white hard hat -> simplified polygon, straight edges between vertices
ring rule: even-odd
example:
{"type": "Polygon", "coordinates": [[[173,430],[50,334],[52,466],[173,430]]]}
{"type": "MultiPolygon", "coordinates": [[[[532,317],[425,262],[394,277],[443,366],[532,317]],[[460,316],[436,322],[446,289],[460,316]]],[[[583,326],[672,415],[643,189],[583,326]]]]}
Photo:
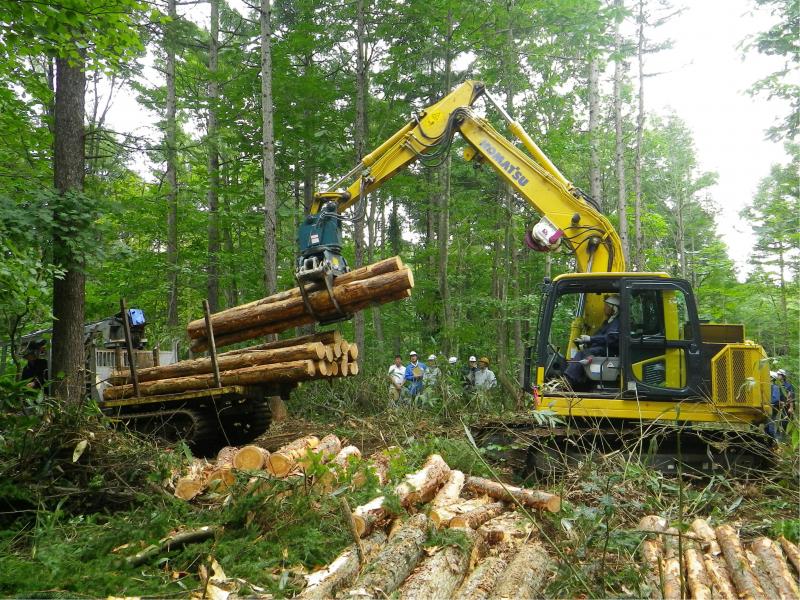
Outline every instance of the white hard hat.
{"type": "Polygon", "coordinates": [[[453,356],[451,356],[450,358],[449,356],[448,363],[451,364],[456,364],[457,362],[457,357],[453,356]]]}
{"type": "Polygon", "coordinates": [[[436,360],[436,355],[434,354],[432,354],[428,356],[428,360],[436,360]]]}
{"type": "Polygon", "coordinates": [[[778,373],[774,371],[770,371],[770,376],[773,380],[774,379],[777,377],[778,373]]]}
{"type": "Polygon", "coordinates": [[[777,375],[787,376],[786,375],[786,371],[784,369],[780,369],[777,371],[777,375]]]}
{"type": "Polygon", "coordinates": [[[409,354],[409,356],[415,356],[418,354],[414,351],[410,351],[409,354]]]}
{"type": "Polygon", "coordinates": [[[614,306],[619,307],[620,305],[620,300],[618,295],[615,294],[607,296],[603,301],[614,306]]]}
{"type": "Polygon", "coordinates": [[[468,360],[471,362],[473,362],[477,361],[477,358],[474,356],[470,356],[468,360]]]}

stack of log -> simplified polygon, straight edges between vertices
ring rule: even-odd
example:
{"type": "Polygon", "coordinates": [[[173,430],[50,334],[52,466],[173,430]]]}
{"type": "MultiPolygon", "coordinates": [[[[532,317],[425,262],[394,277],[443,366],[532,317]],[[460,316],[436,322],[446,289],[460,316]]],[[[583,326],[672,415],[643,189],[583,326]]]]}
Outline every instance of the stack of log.
{"type": "MultiPolygon", "coordinates": [[[[431,454],[421,468],[390,488],[404,511],[398,515],[398,504],[380,496],[352,510],[343,502],[343,511],[356,541],[326,567],[304,576],[305,588],[298,597],[306,599],[386,597],[394,594],[403,599],[454,598],[538,598],[554,569],[551,557],[535,536],[531,517],[538,511],[560,511],[561,497],[546,492],[510,486],[451,469],[439,454],[431,454]],[[460,531],[463,543],[429,548],[424,547],[435,529],[460,531]]],[[[392,447],[378,451],[362,462],[359,448],[344,444],[334,434],[319,438],[311,435],[300,438],[271,453],[261,447],[224,448],[215,463],[199,462],[175,486],[175,496],[190,500],[205,491],[217,493],[220,498],[230,491],[237,469],[250,477],[249,484],[275,478],[305,477],[312,480],[309,489],[325,493],[346,485],[357,489],[372,477],[382,486],[388,485],[390,460],[400,450],[392,447]]]]}
{"type": "MultiPolygon", "coordinates": [[[[215,344],[218,348],[316,322],[318,317],[334,317],[336,309],[327,290],[321,284],[313,284],[308,295],[312,311],[308,310],[298,287],[252,302],[215,313],[210,318],[215,344]]],[[[343,312],[352,314],[372,306],[404,299],[410,296],[414,281],[411,270],[403,264],[399,257],[392,257],[364,267],[356,269],[334,279],[333,295],[343,312]]],[[[199,319],[188,323],[187,332],[192,341],[191,349],[196,352],[206,351],[210,346],[205,319],[199,319]]]]}
{"type": "Polygon", "coordinates": [[[642,518],[638,528],[649,533],[639,549],[645,566],[645,576],[651,590],[651,598],[667,600],[685,598],[700,600],[715,598],[734,600],[741,598],[755,600],[764,598],[786,600],[800,598],[798,579],[800,572],[800,553],[797,546],[783,537],[776,540],[761,536],[747,544],[742,541],[734,528],[726,523],[712,528],[706,520],[699,518],[693,521],[688,532],[680,532],[675,528],[668,527],[665,518],[653,515],[642,518]]]}
{"type": "MultiPolygon", "coordinates": [[[[217,354],[220,386],[251,385],[275,383],[294,383],[314,379],[358,375],[359,369],[356,360],[359,354],[358,346],[343,339],[338,330],[270,342],[217,354]]],[[[170,365],[137,369],[140,396],[148,396],[178,393],[216,387],[212,358],[200,358],[178,362],[170,365]]],[[[134,396],[135,392],[131,375],[126,369],[115,373],[110,379],[111,386],[104,390],[104,400],[115,400],[134,396]]]]}

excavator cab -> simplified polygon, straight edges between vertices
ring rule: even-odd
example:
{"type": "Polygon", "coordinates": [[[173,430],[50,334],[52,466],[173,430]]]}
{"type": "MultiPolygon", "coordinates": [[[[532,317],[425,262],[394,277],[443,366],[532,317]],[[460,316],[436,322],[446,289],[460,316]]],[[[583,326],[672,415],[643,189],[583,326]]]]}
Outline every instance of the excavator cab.
{"type": "Polygon", "coordinates": [[[670,278],[663,274],[617,274],[567,274],[545,286],[537,347],[536,384],[557,389],[553,382],[561,382],[570,394],[664,400],[699,396],[707,379],[701,359],[700,327],[691,290],[687,282],[670,278]],[[595,342],[580,348],[575,341],[582,336],[596,336],[606,322],[617,318],[610,343],[595,342]],[[603,301],[612,296],[619,299],[618,313],[611,316],[603,310],[603,301]]]}

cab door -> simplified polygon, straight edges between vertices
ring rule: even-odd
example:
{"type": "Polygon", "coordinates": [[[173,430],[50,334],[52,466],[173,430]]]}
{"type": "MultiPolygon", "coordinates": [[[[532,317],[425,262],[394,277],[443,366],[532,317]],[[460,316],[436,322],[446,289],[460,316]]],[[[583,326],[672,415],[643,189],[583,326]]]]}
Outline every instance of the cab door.
{"type": "Polygon", "coordinates": [[[626,280],[624,286],[625,299],[623,303],[621,344],[626,345],[625,360],[627,391],[636,393],[638,397],[658,399],[663,398],[690,397],[697,394],[701,381],[700,335],[694,298],[688,283],[680,280],[626,280]]]}

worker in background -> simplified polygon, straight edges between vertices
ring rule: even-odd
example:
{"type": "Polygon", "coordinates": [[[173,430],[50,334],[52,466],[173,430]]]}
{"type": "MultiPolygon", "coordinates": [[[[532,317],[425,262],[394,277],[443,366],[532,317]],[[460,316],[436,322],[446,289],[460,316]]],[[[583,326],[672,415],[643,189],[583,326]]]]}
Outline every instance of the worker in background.
{"type": "Polygon", "coordinates": [[[781,437],[780,429],[781,423],[781,390],[777,380],[778,374],[774,371],[770,371],[771,384],[770,387],[770,395],[771,413],[770,418],[766,426],[766,433],[776,441],[779,441],[781,437]]]}
{"type": "Polygon", "coordinates": [[[406,366],[405,373],[405,380],[409,382],[408,392],[413,401],[419,395],[423,388],[423,378],[425,370],[427,370],[427,366],[418,360],[417,354],[414,350],[409,353],[409,362],[406,366]]]}
{"type": "Polygon", "coordinates": [[[441,378],[442,372],[436,363],[436,355],[432,354],[428,356],[427,368],[423,375],[423,385],[426,390],[434,388],[441,378]]]}
{"type": "Polygon", "coordinates": [[[389,388],[390,397],[393,403],[397,403],[401,398],[405,382],[405,366],[403,365],[402,356],[398,354],[395,356],[394,363],[389,367],[388,376],[390,385],[389,388]]]}
{"type": "Polygon", "coordinates": [[[45,342],[29,342],[23,351],[23,357],[28,361],[21,374],[21,380],[29,380],[27,386],[34,389],[40,389],[44,388],[49,378],[48,371],[48,361],[41,357],[45,342]]]}
{"type": "Polygon", "coordinates": [[[777,381],[781,391],[781,423],[783,432],[786,433],[790,419],[794,417],[795,397],[795,390],[788,378],[786,371],[780,368],[777,372],[777,381]]]}
{"type": "Polygon", "coordinates": [[[490,363],[489,358],[484,356],[477,362],[477,368],[474,374],[474,385],[476,390],[488,390],[493,388],[498,384],[494,373],[489,368],[490,363]]]}
{"type": "Polygon", "coordinates": [[[618,294],[612,294],[605,297],[604,302],[604,312],[605,320],[593,335],[582,335],[574,340],[575,344],[585,348],[573,357],[564,373],[570,384],[575,388],[587,382],[584,370],[584,365],[589,363],[594,356],[618,356],[619,338],[619,312],[620,300],[618,294]]]}
{"type": "Polygon", "coordinates": [[[463,387],[466,392],[473,391],[475,387],[475,374],[477,370],[477,358],[474,356],[470,356],[468,360],[468,364],[463,367],[461,374],[463,387]]]}

